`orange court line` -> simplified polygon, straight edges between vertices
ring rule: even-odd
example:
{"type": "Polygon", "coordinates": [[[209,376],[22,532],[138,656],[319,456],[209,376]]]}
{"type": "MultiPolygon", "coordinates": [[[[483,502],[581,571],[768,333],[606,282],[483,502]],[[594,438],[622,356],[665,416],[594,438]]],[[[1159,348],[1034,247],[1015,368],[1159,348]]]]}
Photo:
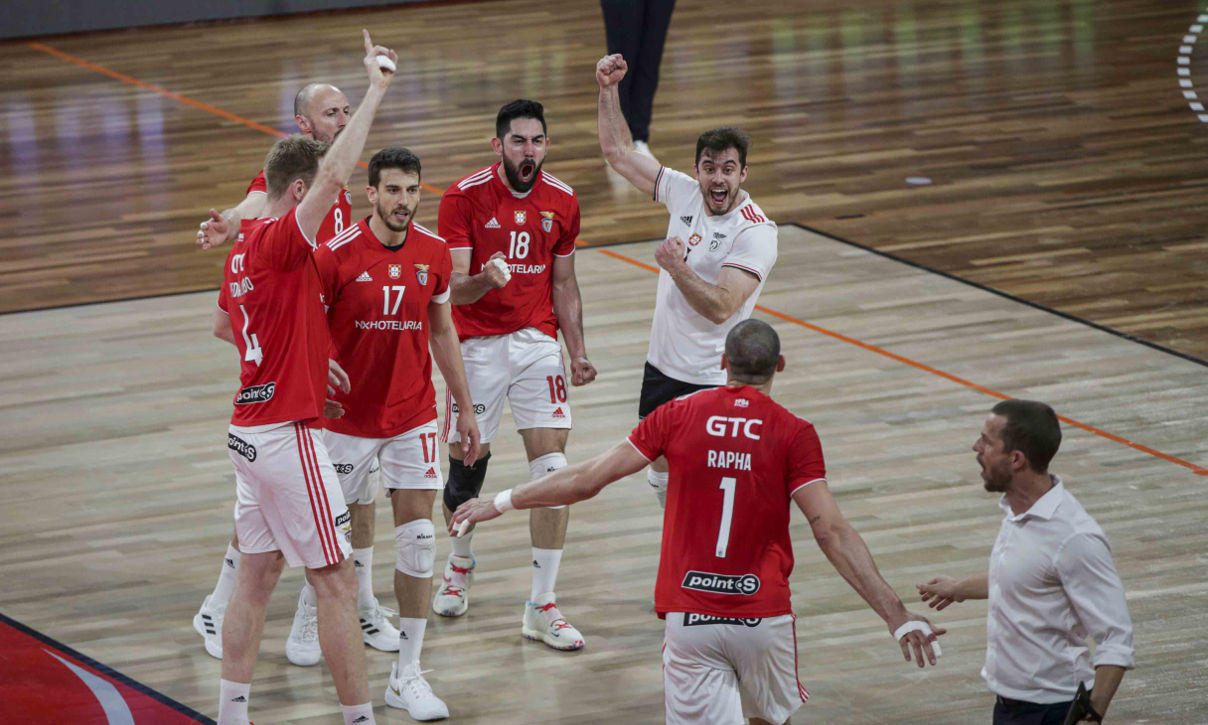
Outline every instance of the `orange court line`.
{"type": "MultiPolygon", "coordinates": [[[[270,135],[284,137],[285,133],[204,103],[79,58],[37,42],[25,41],[26,45],[34,49],[115,79],[155,93],[270,135]]],[[[1009,400],[1010,396],[881,348],[757,304],[757,310],[782,320],[841,341],[996,398],[1009,400]]],[[[1186,468],[1199,476],[1208,476],[1208,469],[1065,416],[1057,416],[1061,421],[1101,437],[1186,468]]],[[[659,268],[606,249],[596,249],[599,253],[657,274],[659,268]]],[[[443,190],[423,183],[424,188],[442,196],[443,190]]],[[[584,240],[576,240],[576,246],[586,246],[584,240]]],[[[366,168],[367,164],[358,161],[359,166],[366,168]]]]}

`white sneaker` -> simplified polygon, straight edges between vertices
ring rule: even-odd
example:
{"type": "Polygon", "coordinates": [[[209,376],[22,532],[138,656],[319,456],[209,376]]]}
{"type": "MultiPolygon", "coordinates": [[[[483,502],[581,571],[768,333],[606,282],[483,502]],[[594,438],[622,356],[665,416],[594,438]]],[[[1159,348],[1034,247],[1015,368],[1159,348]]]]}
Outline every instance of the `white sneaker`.
{"type": "Polygon", "coordinates": [[[476,565],[475,559],[450,554],[446,566],[442,584],[433,601],[433,611],[439,615],[449,617],[462,616],[468,609],[468,592],[473,580],[473,570],[476,565]]]}
{"type": "Polygon", "coordinates": [[[290,633],[286,641],[285,652],[288,661],[295,665],[302,666],[314,666],[322,659],[322,655],[318,635],[318,626],[317,607],[306,605],[303,601],[304,593],[299,596],[298,606],[295,613],[290,633]]]}
{"type": "Polygon", "coordinates": [[[397,652],[399,648],[399,631],[390,621],[397,613],[380,605],[379,601],[375,597],[370,608],[359,610],[360,625],[362,630],[364,643],[375,649],[387,652],[397,652]]]}
{"type": "Polygon", "coordinates": [[[634,142],[634,149],[637,153],[653,159],[655,158],[649,147],[648,142],[638,140],[634,142]]]}
{"type": "Polygon", "coordinates": [[[449,717],[449,711],[446,704],[436,696],[423,676],[424,672],[419,670],[418,662],[410,664],[400,673],[396,661],[392,668],[385,695],[385,702],[390,707],[406,710],[413,719],[420,721],[435,720],[449,717]]]}
{"type": "Polygon", "coordinates": [[[542,641],[549,647],[560,650],[577,650],[586,645],[581,633],[564,619],[555,602],[556,596],[552,591],[538,597],[535,601],[527,602],[522,623],[522,634],[525,638],[542,641]]]}
{"type": "Polygon", "coordinates": [[[193,627],[203,638],[206,651],[210,656],[222,660],[222,629],[225,612],[225,607],[211,606],[211,596],[206,596],[198,612],[193,619],[193,627]]]}

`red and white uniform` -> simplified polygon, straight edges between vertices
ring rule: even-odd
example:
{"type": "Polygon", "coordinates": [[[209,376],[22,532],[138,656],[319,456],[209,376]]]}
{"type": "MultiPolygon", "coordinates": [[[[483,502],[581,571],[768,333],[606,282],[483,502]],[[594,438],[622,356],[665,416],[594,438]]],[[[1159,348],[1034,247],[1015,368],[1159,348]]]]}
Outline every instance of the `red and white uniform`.
{"type": "MultiPolygon", "coordinates": [[[[531,190],[522,196],[512,192],[499,177],[500,162],[469,175],[448,189],[440,201],[439,230],[451,250],[469,250],[471,257],[469,274],[477,274],[493,253],[504,253],[512,275],[506,287],[489,291],[474,304],[453,306],[470,393],[474,403],[482,443],[494,441],[506,398],[518,428],[571,428],[573,424],[552,296],[554,259],[573,255],[580,226],[579,205],[573,189],[546,172],[540,172],[531,190]]],[[[456,405],[448,398],[444,440],[458,442],[456,405]]]]}
{"type": "MultiPolygon", "coordinates": [[[[324,218],[317,233],[316,238],[317,242],[323,242],[341,232],[347,227],[351,220],[351,192],[345,187],[338,195],[329,212],[324,218]]],[[[262,169],[249,185],[246,193],[259,192],[267,194],[267,188],[266,177],[262,169]]]]}
{"type": "Polygon", "coordinates": [[[429,305],[448,303],[452,263],[445,241],[420,225],[411,223],[404,244],[394,250],[384,246],[371,230],[367,218],[319,246],[313,256],[321,281],[336,358],[351,378],[351,393],[335,395],[347,412],[341,417],[327,420],[329,450],[344,485],[346,500],[370,498],[374,492],[362,490],[374,456],[381,456],[383,478],[389,488],[437,488],[441,480],[436,439],[436,412],[428,329],[429,305]],[[404,445],[408,452],[397,451],[391,441],[404,445]]]}
{"type": "Polygon", "coordinates": [[[452,250],[468,249],[471,253],[470,274],[478,274],[487,260],[496,252],[504,253],[513,277],[504,288],[488,292],[474,304],[455,306],[452,313],[461,338],[507,334],[529,326],[556,338],[557,323],[552,304],[552,264],[555,256],[571,256],[580,227],[580,213],[577,197],[570,186],[542,170],[528,194],[517,196],[500,180],[498,162],[466,177],[448,189],[442,197],[439,212],[439,232],[452,250]]]}
{"type": "Polygon", "coordinates": [[[229,454],[236,470],[236,529],[242,553],[263,553],[280,549],[291,566],[318,568],[339,563],[351,550],[349,516],[323,442],[310,428],[321,417],[326,390],[327,354],[331,344],[320,294],[319,279],[312,260],[313,243],[301,232],[293,209],[282,217],[242,222],[240,235],[228,256],[218,305],[229,317],[241,360],[240,383],[228,439],[229,454]]]}
{"type": "Polygon", "coordinates": [[[731,707],[741,699],[743,713],[727,712],[719,721],[752,716],[783,723],[807,696],[796,677],[796,655],[788,578],[794,564],[789,528],[792,494],[801,487],[826,479],[821,446],[813,427],[749,385],[706,390],[680,397],[657,408],[635,428],[628,440],[642,456],[652,461],[666,455],[670,471],[660,562],[655,593],[655,611],[667,620],[664,661],[668,722],[688,721],[695,708],[705,707],[700,695],[724,684],[734,695],[706,707],[731,707]]]}

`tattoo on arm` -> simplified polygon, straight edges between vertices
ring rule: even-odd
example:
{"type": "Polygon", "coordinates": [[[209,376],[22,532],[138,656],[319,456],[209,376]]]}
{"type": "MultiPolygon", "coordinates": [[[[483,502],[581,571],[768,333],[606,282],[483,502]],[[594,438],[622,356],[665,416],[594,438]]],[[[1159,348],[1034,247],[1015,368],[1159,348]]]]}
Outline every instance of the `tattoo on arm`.
{"type": "Polygon", "coordinates": [[[816,516],[809,518],[808,519],[808,523],[811,525],[815,523],[817,521],[823,516],[819,515],[816,515],[816,516]]]}

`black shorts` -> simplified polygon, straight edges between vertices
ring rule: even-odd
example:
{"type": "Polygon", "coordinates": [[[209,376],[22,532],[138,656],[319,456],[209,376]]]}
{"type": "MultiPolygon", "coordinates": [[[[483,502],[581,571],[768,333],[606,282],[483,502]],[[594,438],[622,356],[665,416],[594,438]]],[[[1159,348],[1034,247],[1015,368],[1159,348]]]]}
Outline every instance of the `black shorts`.
{"type": "Polygon", "coordinates": [[[681,381],[668,377],[647,361],[644,367],[644,372],[639,404],[639,420],[643,419],[661,405],[680,396],[702,390],[719,387],[716,385],[698,384],[681,381]]]}

